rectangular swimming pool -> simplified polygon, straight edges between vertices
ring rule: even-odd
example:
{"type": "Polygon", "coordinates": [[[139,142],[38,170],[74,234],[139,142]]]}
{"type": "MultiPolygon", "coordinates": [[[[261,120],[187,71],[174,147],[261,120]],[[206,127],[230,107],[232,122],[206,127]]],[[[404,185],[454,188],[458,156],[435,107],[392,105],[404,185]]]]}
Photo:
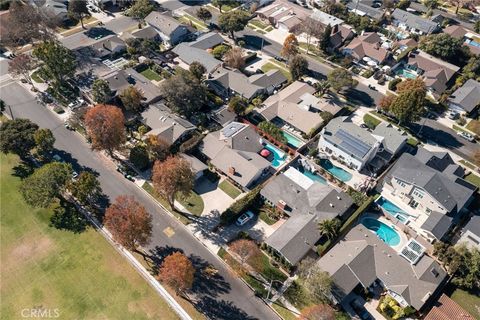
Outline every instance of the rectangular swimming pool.
{"type": "Polygon", "coordinates": [[[327,159],[321,159],[320,161],[320,165],[331,174],[341,181],[346,182],[352,179],[352,174],[351,174],[345,170],[334,165],[327,159]]]}
{"type": "Polygon", "coordinates": [[[396,70],[395,73],[396,74],[405,78],[410,79],[416,79],[417,77],[417,75],[413,72],[409,70],[402,67],[396,70]]]}
{"type": "Polygon", "coordinates": [[[387,213],[396,218],[403,223],[407,222],[409,218],[408,219],[408,214],[404,211],[388,200],[382,197],[379,197],[376,201],[377,205],[384,209],[387,213]]]}
{"type": "Polygon", "coordinates": [[[285,138],[286,138],[288,145],[289,145],[297,149],[298,148],[304,143],[304,142],[298,138],[287,132],[282,130],[282,133],[285,138]]]}
{"type": "Polygon", "coordinates": [[[268,143],[267,142],[264,146],[264,148],[272,152],[273,156],[273,158],[271,162],[271,166],[275,168],[277,168],[284,164],[286,160],[286,153],[276,147],[268,143]]]}

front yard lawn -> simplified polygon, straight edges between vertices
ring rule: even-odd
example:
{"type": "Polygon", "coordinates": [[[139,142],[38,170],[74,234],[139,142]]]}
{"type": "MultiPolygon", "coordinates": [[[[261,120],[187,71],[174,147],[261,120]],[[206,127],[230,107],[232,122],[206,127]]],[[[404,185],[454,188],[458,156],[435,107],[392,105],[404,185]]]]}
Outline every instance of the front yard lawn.
{"type": "Polygon", "coordinates": [[[237,198],[241,193],[241,191],[230,182],[228,180],[224,180],[219,184],[219,188],[233,199],[237,198]]]}
{"type": "Polygon", "coordinates": [[[203,211],[204,207],[204,203],[202,199],[196,192],[192,191],[187,198],[182,198],[178,197],[177,200],[180,203],[191,213],[197,216],[200,216],[203,211]]]}
{"type": "Polygon", "coordinates": [[[180,221],[184,224],[187,225],[192,222],[191,220],[175,211],[171,210],[171,208],[167,201],[160,196],[156,193],[153,187],[149,182],[145,182],[142,187],[142,188],[146,191],[152,196],[170,212],[180,221]]]}
{"type": "Polygon", "coordinates": [[[40,77],[39,72],[39,70],[35,70],[37,71],[34,71],[31,75],[32,80],[37,83],[44,83],[44,80],[40,77]]]}
{"type": "Polygon", "coordinates": [[[290,72],[286,69],[275,64],[270,62],[268,62],[261,67],[261,70],[265,73],[273,69],[277,69],[281,71],[285,76],[288,80],[291,80],[291,76],[290,72]]]}
{"type": "Polygon", "coordinates": [[[381,121],[375,117],[367,113],[366,113],[363,118],[363,122],[371,129],[373,130],[374,129],[381,123],[381,121]]]}
{"type": "Polygon", "coordinates": [[[475,133],[476,135],[480,135],[480,121],[478,120],[472,120],[467,124],[466,128],[471,131],[475,133]]]}
{"type": "Polygon", "coordinates": [[[45,209],[35,209],[28,206],[24,201],[19,191],[20,178],[12,175],[15,167],[20,165],[18,157],[11,155],[6,156],[2,154],[0,158],[1,167],[0,194],[2,200],[2,212],[0,221],[1,263],[2,282],[0,293],[3,299],[0,310],[3,319],[20,319],[23,309],[41,305],[43,309],[58,309],[60,319],[94,319],[98,318],[113,319],[179,319],[168,305],[103,237],[91,227],[80,233],[59,230],[49,225],[55,205],[45,209]]]}
{"type": "Polygon", "coordinates": [[[256,271],[264,276],[268,280],[274,280],[282,282],[287,281],[285,280],[289,277],[278,268],[273,266],[268,256],[262,253],[262,254],[248,262],[256,271]]]}
{"type": "Polygon", "coordinates": [[[158,81],[162,80],[162,79],[161,75],[160,75],[151,69],[149,68],[148,68],[140,72],[143,76],[152,81],[158,81]]]}
{"type": "Polygon", "coordinates": [[[480,291],[471,293],[461,289],[457,288],[451,295],[451,299],[458,303],[458,304],[468,312],[476,319],[480,319],[480,291]]]}
{"type": "Polygon", "coordinates": [[[263,22],[259,20],[254,20],[256,19],[249,21],[249,24],[251,24],[256,27],[261,29],[265,29],[269,27],[270,25],[263,22]]]}
{"type": "Polygon", "coordinates": [[[471,183],[479,188],[480,188],[480,177],[472,173],[469,173],[466,177],[465,175],[465,180],[471,183]]]}

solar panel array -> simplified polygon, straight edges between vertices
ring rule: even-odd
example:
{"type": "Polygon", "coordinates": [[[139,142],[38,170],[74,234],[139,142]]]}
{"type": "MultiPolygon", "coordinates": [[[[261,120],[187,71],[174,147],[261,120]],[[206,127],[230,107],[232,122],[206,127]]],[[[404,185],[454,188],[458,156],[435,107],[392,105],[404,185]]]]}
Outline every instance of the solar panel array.
{"type": "Polygon", "coordinates": [[[334,136],[338,137],[341,141],[339,145],[347,150],[352,154],[357,157],[362,158],[367,154],[371,147],[367,144],[361,140],[353,136],[344,130],[340,128],[334,136]]]}
{"type": "Polygon", "coordinates": [[[414,264],[420,259],[423,254],[425,250],[425,248],[417,242],[412,239],[402,248],[401,252],[401,256],[402,256],[406,259],[412,264],[414,264]]]}

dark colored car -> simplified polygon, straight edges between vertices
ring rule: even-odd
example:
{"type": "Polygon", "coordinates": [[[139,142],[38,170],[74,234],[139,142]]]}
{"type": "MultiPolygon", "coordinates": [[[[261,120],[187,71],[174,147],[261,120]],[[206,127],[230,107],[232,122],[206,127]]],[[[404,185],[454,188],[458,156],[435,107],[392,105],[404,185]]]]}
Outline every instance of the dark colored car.
{"type": "Polygon", "coordinates": [[[350,304],[353,309],[362,320],[372,320],[374,319],[361,303],[356,299],[350,303],[350,304]]]}

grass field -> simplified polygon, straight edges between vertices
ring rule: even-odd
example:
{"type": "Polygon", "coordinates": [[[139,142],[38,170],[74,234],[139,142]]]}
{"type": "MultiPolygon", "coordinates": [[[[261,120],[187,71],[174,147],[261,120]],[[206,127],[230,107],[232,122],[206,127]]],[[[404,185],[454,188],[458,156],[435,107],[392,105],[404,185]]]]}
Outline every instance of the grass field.
{"type": "Polygon", "coordinates": [[[200,216],[203,211],[204,207],[204,203],[202,199],[198,194],[193,191],[189,194],[189,196],[184,199],[182,198],[178,198],[177,201],[183,205],[188,211],[194,215],[199,216],[200,216]]]}
{"type": "Polygon", "coordinates": [[[290,72],[286,69],[275,64],[270,62],[268,62],[261,67],[261,70],[266,73],[267,72],[273,69],[277,69],[281,71],[285,76],[287,79],[291,80],[292,77],[291,76],[290,72]]]}
{"type": "Polygon", "coordinates": [[[111,246],[106,240],[92,228],[77,234],[67,231],[61,231],[49,226],[49,219],[52,214],[52,209],[32,209],[25,204],[18,190],[20,179],[12,175],[12,168],[19,164],[16,156],[6,156],[2,154],[0,158],[1,168],[0,192],[1,200],[1,266],[2,280],[0,290],[2,297],[0,312],[3,319],[21,319],[21,309],[39,307],[46,309],[58,309],[60,319],[179,319],[176,315],[149,285],[111,246]]]}
{"type": "Polygon", "coordinates": [[[234,199],[238,197],[241,193],[241,191],[226,179],[219,184],[219,188],[229,196],[234,199]]]}
{"type": "Polygon", "coordinates": [[[451,298],[461,306],[468,312],[476,319],[480,319],[480,292],[477,292],[477,294],[472,293],[459,289],[457,289],[452,293],[451,298]]]}
{"type": "Polygon", "coordinates": [[[472,173],[471,173],[466,176],[465,175],[465,180],[473,184],[479,188],[480,188],[480,177],[472,173]]]}
{"type": "Polygon", "coordinates": [[[162,77],[157,73],[151,69],[149,68],[148,68],[141,72],[141,73],[143,76],[152,81],[158,81],[162,80],[162,77]]]}

